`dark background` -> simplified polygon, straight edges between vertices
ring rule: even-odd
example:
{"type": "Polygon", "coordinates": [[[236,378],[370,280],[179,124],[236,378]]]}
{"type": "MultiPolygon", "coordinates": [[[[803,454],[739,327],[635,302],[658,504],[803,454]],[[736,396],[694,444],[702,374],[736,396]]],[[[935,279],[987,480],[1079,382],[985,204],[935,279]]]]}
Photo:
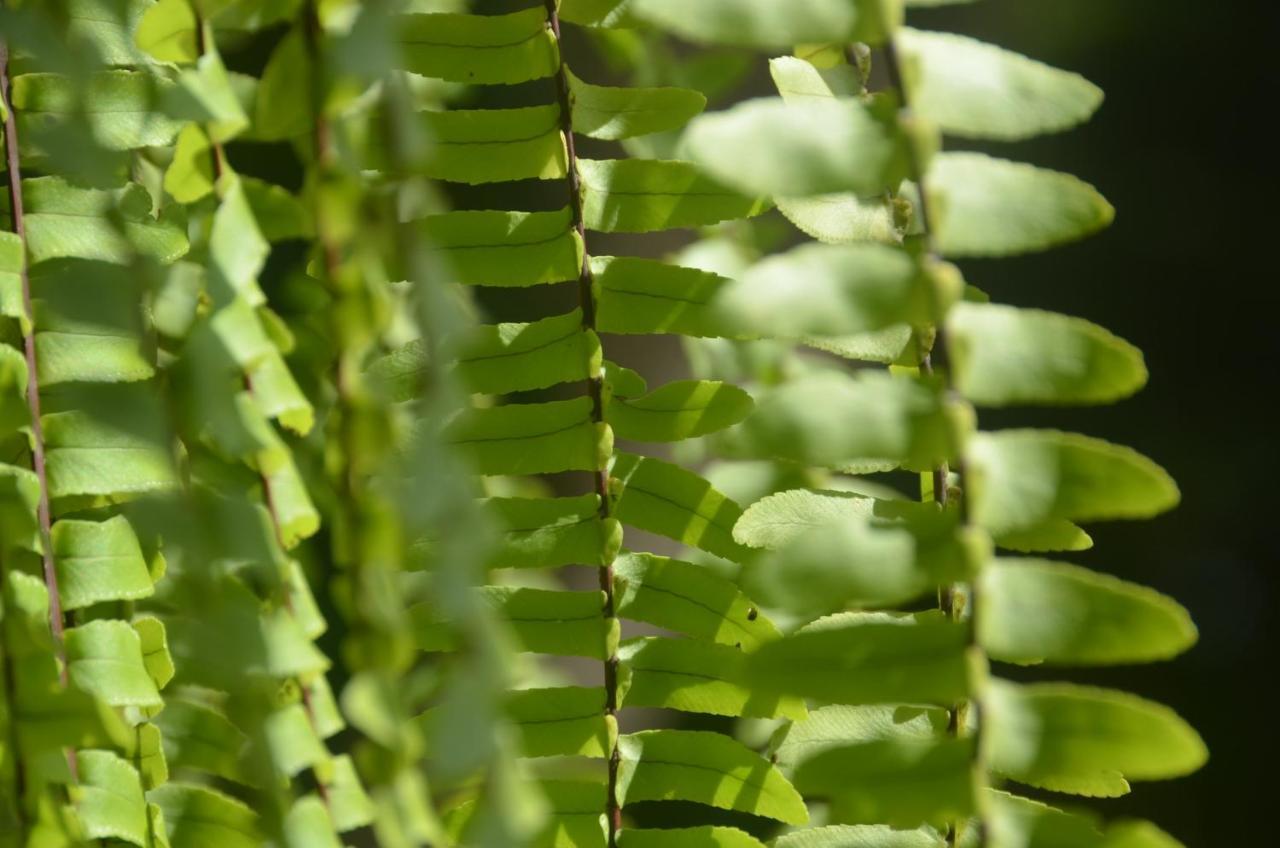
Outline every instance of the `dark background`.
{"type": "Polygon", "coordinates": [[[992,153],[1072,172],[1097,186],[1118,209],[1111,229],[1080,244],[1021,259],[962,263],[967,278],[1000,301],[1076,314],[1102,324],[1143,348],[1152,375],[1146,390],[1111,407],[982,416],[985,426],[1028,423],[1078,430],[1134,446],[1163,464],[1181,484],[1181,507],[1155,521],[1090,526],[1096,548],[1072,559],[1165,590],[1189,607],[1202,633],[1198,646],[1172,663],[1071,676],[1123,687],[1172,705],[1202,732],[1212,752],[1209,765],[1193,777],[1165,783],[1137,784],[1129,797],[1096,805],[1104,810],[1151,817],[1192,848],[1277,844],[1270,819],[1277,752],[1270,677],[1274,674],[1280,549],[1273,513],[1280,490],[1280,453],[1275,445],[1277,272],[1274,137],[1267,128],[1277,104],[1280,19],[1275,4],[1178,0],[990,0],[979,4],[910,13],[913,25],[969,33],[1087,76],[1106,91],[1106,102],[1089,125],[1026,144],[984,147],[992,153]]]}

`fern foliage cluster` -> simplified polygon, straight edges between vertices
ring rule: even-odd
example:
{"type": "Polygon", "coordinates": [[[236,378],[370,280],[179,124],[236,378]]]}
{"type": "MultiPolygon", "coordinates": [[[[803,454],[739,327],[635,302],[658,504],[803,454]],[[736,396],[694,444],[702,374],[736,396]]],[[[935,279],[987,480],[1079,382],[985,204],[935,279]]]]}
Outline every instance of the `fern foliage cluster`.
{"type": "Polygon", "coordinates": [[[1204,743],[1173,711],[1130,693],[1066,683],[1015,683],[1016,666],[1101,666],[1166,660],[1196,641],[1186,610],[1157,592],[1057,559],[1093,545],[1081,523],[1150,517],[1177,505],[1176,484],[1147,457],[1090,436],[1049,430],[980,430],[979,409],[1112,403],[1146,382],[1141,352],[1085,319],[991,303],[952,261],[1040,252],[1105,228],[1114,213],[1098,191],[1073,176],[984,154],[943,150],[943,141],[1008,142],[1068,129],[1093,114],[1102,92],[1079,76],[969,38],[906,27],[905,10],[943,0],[535,0],[474,9],[453,0],[53,0],[0,7],[0,85],[7,194],[0,202],[0,846],[386,846],[772,848],[1167,848],[1179,843],[1150,823],[1097,818],[1069,796],[1119,797],[1136,781],[1181,777],[1204,763],[1204,743]],[[616,360],[665,349],[678,338],[694,375],[657,384],[616,360]],[[778,93],[711,112],[706,102],[764,61],[778,93]],[[632,85],[599,85],[596,51],[632,85]],[[766,253],[764,233],[786,221],[788,246],[766,253]],[[491,324],[478,303],[523,313],[491,324]],[[673,230],[697,236],[668,258],[673,230]]]}

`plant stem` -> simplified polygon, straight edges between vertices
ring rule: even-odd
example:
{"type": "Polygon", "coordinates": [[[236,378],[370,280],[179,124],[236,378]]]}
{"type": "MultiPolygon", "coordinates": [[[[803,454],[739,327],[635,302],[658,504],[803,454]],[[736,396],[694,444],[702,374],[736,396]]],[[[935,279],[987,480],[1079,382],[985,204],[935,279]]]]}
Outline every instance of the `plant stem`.
{"type": "MultiPolygon", "coordinates": [[[[39,482],[37,515],[42,551],[43,575],[49,598],[49,620],[62,682],[67,684],[68,674],[64,644],[64,622],[51,543],[51,515],[48,491],[45,448],[41,417],[41,410],[30,280],[24,260],[19,272],[25,313],[32,326],[23,339],[28,378],[26,393],[31,421],[33,470],[39,482]]],[[[0,95],[3,99],[6,115],[4,128],[8,191],[10,202],[12,230],[22,242],[25,255],[26,236],[16,120],[11,97],[11,82],[9,76],[9,53],[7,43],[0,39],[0,95]]]]}
{"type": "MultiPolygon", "coordinates": [[[[914,145],[908,143],[908,161],[912,179],[917,185],[919,217],[926,256],[934,260],[941,260],[936,237],[936,228],[924,182],[924,166],[914,145]]],[[[910,116],[911,111],[910,94],[903,80],[900,60],[894,39],[891,35],[884,44],[886,67],[891,86],[899,95],[902,115],[910,116]]],[[[946,366],[950,359],[945,325],[935,327],[934,349],[922,357],[920,371],[927,376],[934,374],[933,351],[939,354],[944,366],[940,371],[946,392],[954,391],[946,366]]],[[[953,584],[942,587],[939,592],[939,607],[948,618],[958,621],[964,611],[956,601],[966,590],[962,585],[953,584]]],[[[945,463],[932,472],[933,501],[943,508],[948,506],[949,469],[945,463]]],[[[976,646],[976,592],[971,585],[967,590],[966,605],[970,616],[968,632],[970,646],[976,646]]],[[[958,737],[962,734],[961,720],[964,704],[955,704],[948,709],[948,734],[958,737]]],[[[974,743],[975,756],[980,756],[981,706],[977,700],[971,700],[970,705],[977,719],[974,743]]],[[[967,499],[962,493],[958,505],[961,525],[970,524],[967,499]]],[[[945,842],[951,848],[957,844],[958,835],[956,823],[948,823],[945,842]]],[[[985,823],[980,816],[976,824],[979,848],[988,842],[985,823]]],[[[956,463],[955,471],[961,488],[965,478],[963,459],[956,463]]]]}
{"type": "MultiPolygon", "coordinates": [[[[580,180],[572,121],[572,103],[563,51],[563,44],[556,0],[544,0],[550,27],[560,49],[560,62],[556,77],[562,131],[567,149],[567,180],[574,225],[583,243],[583,258],[578,280],[580,304],[584,329],[594,333],[596,310],[593,276],[587,249],[580,180]]],[[[608,758],[606,809],[609,848],[616,848],[618,834],[622,827],[621,810],[617,795],[620,752],[616,742],[608,758]]],[[[616,724],[618,701],[617,683],[619,659],[614,651],[604,662],[604,684],[606,693],[605,714],[616,724]]],[[[613,564],[608,562],[599,571],[600,586],[605,596],[603,611],[605,619],[616,619],[613,564]]],[[[592,420],[597,423],[604,422],[603,397],[603,372],[598,372],[588,378],[588,392],[592,402],[592,420]]],[[[607,469],[594,471],[594,487],[599,499],[599,517],[603,520],[610,517],[607,469]]]]}

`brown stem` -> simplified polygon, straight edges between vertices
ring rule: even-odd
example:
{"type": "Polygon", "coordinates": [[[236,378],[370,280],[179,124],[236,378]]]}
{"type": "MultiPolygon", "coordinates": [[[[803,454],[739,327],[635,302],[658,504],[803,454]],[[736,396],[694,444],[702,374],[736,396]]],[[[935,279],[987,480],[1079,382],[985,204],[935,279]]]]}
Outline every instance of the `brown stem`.
{"type": "MultiPolygon", "coordinates": [[[[260,474],[265,502],[274,535],[282,548],[284,544],[273,493],[269,477],[265,474],[260,474]]],[[[308,685],[299,678],[294,678],[298,685],[302,698],[304,710],[311,725],[317,727],[311,691],[308,685]]],[[[286,610],[293,616],[294,610],[291,586],[285,585],[283,592],[283,603],[286,610]]],[[[329,806],[329,792],[323,781],[316,779],[317,792],[325,805],[329,806]]],[[[246,375],[243,379],[246,389],[252,396],[253,388],[251,378],[246,375]]]]}
{"type": "MultiPolygon", "coordinates": [[[[31,330],[24,334],[24,350],[28,375],[27,398],[31,421],[33,470],[39,481],[37,515],[42,548],[43,573],[50,604],[50,625],[63,684],[67,682],[67,669],[63,644],[64,624],[51,540],[51,516],[48,492],[45,449],[42,425],[34,325],[31,330]]],[[[22,242],[25,254],[26,237],[16,121],[12,103],[8,45],[0,40],[0,94],[3,98],[6,116],[4,129],[8,195],[10,200],[12,230],[22,242]]],[[[34,321],[29,277],[24,260],[19,272],[24,308],[29,320],[34,321]]]]}
{"type": "MultiPolygon", "coordinates": [[[[936,237],[936,229],[924,182],[924,168],[914,145],[908,143],[908,162],[912,180],[916,183],[923,240],[926,254],[935,259],[940,258],[936,237]]],[[[889,82],[899,95],[902,113],[908,116],[911,111],[910,94],[902,78],[901,64],[893,37],[889,37],[883,46],[889,82]]],[[[922,359],[921,372],[926,375],[934,374],[932,353],[937,352],[943,361],[943,376],[949,391],[951,387],[945,364],[949,362],[948,343],[945,327],[937,326],[933,351],[922,359]]],[[[962,611],[956,602],[961,588],[958,584],[941,587],[939,594],[939,607],[949,619],[958,619],[962,611]]],[[[944,464],[933,471],[933,500],[943,507],[948,503],[948,467],[944,464]]],[[[954,737],[962,734],[961,721],[963,703],[949,707],[947,732],[954,737]]],[[[970,613],[969,634],[970,645],[974,645],[976,638],[976,597],[974,587],[968,589],[967,605],[970,613]]],[[[952,848],[957,844],[958,834],[955,823],[949,823],[945,835],[946,845],[952,848]]],[[[980,818],[976,824],[979,848],[987,844],[986,825],[980,818]]],[[[961,523],[967,525],[969,521],[967,498],[961,494],[959,505],[961,523]]],[[[963,461],[959,461],[955,470],[962,485],[965,476],[963,461]]],[[[974,699],[969,705],[978,715],[981,704],[974,699]]],[[[974,738],[975,752],[980,747],[980,739],[974,738]]]]}
{"type": "MultiPolygon", "coordinates": [[[[579,275],[579,297],[584,329],[595,331],[596,309],[593,278],[587,248],[580,179],[572,121],[572,104],[563,52],[563,44],[556,0],[544,0],[550,27],[560,49],[560,63],[556,76],[556,81],[562,129],[567,151],[569,199],[575,227],[583,243],[583,260],[579,275]]],[[[617,798],[618,775],[620,764],[620,749],[615,745],[609,756],[606,804],[606,816],[609,828],[608,847],[615,848],[622,825],[621,807],[617,798]]],[[[618,706],[618,658],[615,652],[604,661],[604,683],[606,694],[605,714],[616,721],[618,706]]],[[[605,596],[603,612],[606,619],[616,619],[613,564],[609,562],[599,570],[600,586],[605,596]]],[[[603,374],[598,373],[588,378],[588,392],[592,402],[592,420],[597,423],[603,422],[603,374]]],[[[599,517],[604,520],[610,516],[607,469],[594,472],[594,489],[600,500],[599,517]]]]}

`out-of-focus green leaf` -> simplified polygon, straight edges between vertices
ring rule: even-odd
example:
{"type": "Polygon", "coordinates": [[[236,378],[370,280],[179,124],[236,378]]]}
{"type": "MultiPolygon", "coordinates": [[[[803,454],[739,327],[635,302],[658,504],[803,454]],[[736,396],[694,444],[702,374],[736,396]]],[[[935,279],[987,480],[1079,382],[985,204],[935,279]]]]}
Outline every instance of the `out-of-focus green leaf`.
{"type": "Polygon", "coordinates": [[[997,559],[981,574],[982,615],[978,618],[980,643],[995,659],[1007,662],[1036,663],[1102,664],[1157,661],[1175,656],[1193,645],[1198,635],[1187,611],[1174,600],[1151,589],[1075,566],[1030,559],[997,559]]]}
{"type": "Polygon", "coordinates": [[[171,697],[166,700],[165,709],[158,714],[154,720],[161,730],[166,758],[173,769],[193,769],[241,783],[248,782],[243,769],[243,759],[248,739],[231,721],[213,708],[191,701],[171,697]]]}
{"type": "Polygon", "coordinates": [[[703,0],[695,5],[682,3],[677,0],[632,0],[627,9],[643,19],[691,41],[752,47],[789,49],[800,43],[837,41],[879,43],[901,20],[901,3],[896,0],[795,0],[784,5],[766,0],[703,0]]]}
{"type": "Polygon", "coordinates": [[[160,0],[148,7],[138,26],[134,36],[136,45],[155,59],[161,61],[181,63],[195,62],[199,56],[196,15],[187,0],[160,0]]]}
{"type": "Polygon", "coordinates": [[[857,824],[885,823],[897,827],[913,827],[928,823],[939,823],[967,816],[975,807],[972,767],[973,739],[942,736],[929,739],[913,738],[893,738],[830,748],[801,763],[795,774],[795,785],[802,793],[828,798],[830,802],[830,818],[842,823],[857,824]]]}
{"type": "Polygon", "coordinates": [[[984,738],[991,769],[1021,783],[1056,791],[1095,797],[1114,797],[1128,793],[1130,780],[1157,780],[1183,776],[1200,768],[1208,758],[1207,749],[1198,734],[1169,708],[1123,692],[1062,684],[1016,685],[993,680],[984,697],[984,738]]]}
{"type": "Polygon", "coordinates": [[[908,380],[868,371],[852,377],[838,372],[817,373],[781,385],[759,398],[754,414],[719,438],[727,455],[739,457],[771,457],[835,469],[863,460],[877,460],[921,470],[932,468],[951,459],[956,449],[956,426],[935,386],[923,381],[908,380]]]}
{"type": "MultiPolygon", "coordinates": [[[[1040,802],[997,791],[987,791],[985,813],[991,844],[1013,848],[1094,848],[1103,844],[1101,832],[1096,823],[1087,816],[1065,812],[1040,802]]],[[[970,825],[959,844],[968,848],[974,840],[976,828],[970,825]]]]}
{"type": "Polygon", "coordinates": [[[1185,848],[1180,842],[1151,823],[1144,821],[1122,821],[1112,825],[1107,829],[1102,844],[1106,848],[1185,848]]]}
{"type": "Polygon", "coordinates": [[[946,256],[999,256],[1038,251],[1082,238],[1111,224],[1115,210],[1093,187],[1071,175],[974,153],[941,153],[933,159],[925,180],[932,208],[937,210],[936,228],[939,248],[946,256]]]}
{"type": "Polygon", "coordinates": [[[741,579],[757,599],[769,605],[807,616],[841,610],[848,605],[873,606],[904,602],[940,585],[967,580],[983,548],[969,549],[955,513],[943,513],[930,504],[877,500],[842,492],[791,490],[774,494],[749,507],[735,528],[735,538],[748,545],[773,549],[750,566],[741,579]]]}
{"type": "Polygon", "coordinates": [[[176,848],[180,846],[218,846],[222,848],[258,848],[263,840],[258,823],[259,817],[250,807],[217,790],[198,785],[170,782],[152,791],[148,799],[161,808],[171,844],[176,848]]]}
{"type": "Polygon", "coordinates": [[[908,147],[896,124],[892,101],[868,105],[852,99],[813,98],[797,103],[775,98],[761,98],[743,102],[724,112],[712,113],[693,119],[682,140],[680,152],[713,178],[746,194],[774,197],[808,197],[843,192],[871,195],[895,188],[911,171],[908,147]]]}
{"type": "Polygon", "coordinates": [[[959,391],[976,404],[994,406],[1024,403],[1103,403],[1118,400],[1138,390],[1146,382],[1147,373],[1140,350],[1091,322],[1054,313],[993,304],[957,303],[947,315],[947,331],[954,381],[959,391]]]}
{"type": "Polygon", "coordinates": [[[718,291],[713,307],[728,325],[765,337],[797,340],[806,336],[846,335],[880,330],[898,323],[928,324],[941,306],[932,277],[907,253],[880,245],[807,245],[767,258],[718,291]]]}
{"type": "Polygon", "coordinates": [[[141,781],[137,772],[128,761],[109,751],[92,750],[77,752],[78,779],[76,810],[89,838],[97,840],[119,840],[138,846],[147,846],[153,843],[148,837],[149,821],[141,781]]]}
{"type": "Polygon", "coordinates": [[[1077,434],[1035,430],[1010,430],[977,434],[970,445],[968,471],[971,479],[973,520],[997,536],[1036,528],[1051,520],[1083,521],[1149,517],[1171,509],[1179,502],[1179,490],[1168,474],[1151,460],[1130,449],[1077,434]]]}
{"type": "Polygon", "coordinates": [[[895,39],[907,66],[912,108],[945,132],[965,137],[1019,140],[1043,133],[1060,131],[1087,120],[1102,102],[1102,90],[1077,74],[1060,70],[1013,52],[963,36],[903,28],[895,39]]]}
{"type": "Polygon", "coordinates": [[[939,613],[893,616],[887,614],[845,613],[816,621],[795,634],[767,644],[750,655],[746,665],[746,680],[762,690],[787,693],[834,703],[859,704],[890,702],[950,704],[960,701],[969,695],[971,673],[966,655],[966,627],[946,620],[939,613]]]}
{"type": "Polygon", "coordinates": [[[806,719],[781,725],[770,741],[769,754],[785,775],[790,775],[803,762],[826,750],[858,743],[895,739],[927,740],[942,735],[948,723],[947,711],[943,709],[894,705],[827,705],[811,711],[806,719]]]}
{"type": "Polygon", "coordinates": [[[128,382],[148,379],[155,374],[152,358],[143,340],[141,303],[142,295],[134,273],[124,267],[104,262],[69,258],[49,260],[36,265],[30,272],[33,310],[35,314],[37,363],[40,385],[44,387],[67,382],[128,382]]]}
{"type": "MultiPolygon", "coordinates": [[[[28,258],[31,264],[54,258],[75,257],[127,264],[134,250],[166,263],[176,260],[187,252],[188,244],[183,225],[170,215],[164,214],[158,219],[151,215],[152,203],[147,190],[137,183],[130,183],[118,191],[81,188],[57,177],[24,178],[23,187],[28,258]],[[123,237],[108,217],[113,214],[120,214],[123,237]]],[[[0,195],[0,226],[11,230],[12,226],[7,195],[0,195]]]]}
{"type": "MultiPolygon", "coordinates": [[[[777,197],[776,201],[780,212],[803,232],[822,243],[843,244],[870,241],[889,243],[899,243],[907,222],[903,203],[885,194],[861,196],[851,191],[811,197],[777,197]]],[[[807,60],[789,56],[770,59],[771,75],[782,99],[790,103],[806,103],[814,98],[825,99],[861,95],[864,86],[851,65],[841,64],[820,70],[807,60]]]]}

